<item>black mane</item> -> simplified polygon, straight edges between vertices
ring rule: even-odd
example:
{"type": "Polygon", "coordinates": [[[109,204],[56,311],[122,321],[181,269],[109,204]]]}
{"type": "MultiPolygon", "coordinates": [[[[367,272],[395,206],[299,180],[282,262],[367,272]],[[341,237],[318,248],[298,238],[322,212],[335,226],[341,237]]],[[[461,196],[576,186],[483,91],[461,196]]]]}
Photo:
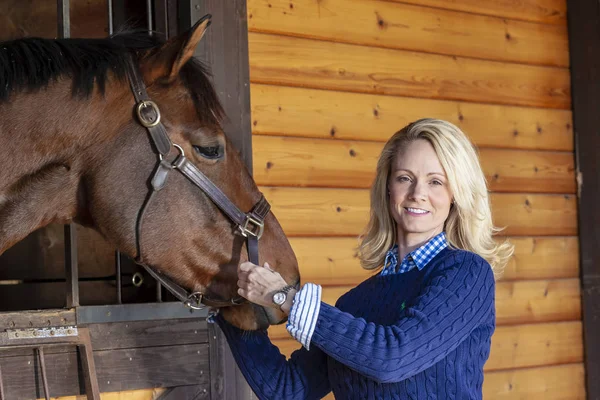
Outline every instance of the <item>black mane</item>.
{"type": "MultiPolygon", "coordinates": [[[[126,80],[128,63],[131,55],[136,59],[138,52],[149,50],[164,43],[155,35],[150,35],[145,31],[116,34],[108,39],[59,39],[25,38],[0,43],[0,101],[8,101],[12,93],[23,91],[33,92],[46,87],[52,82],[64,76],[70,77],[73,83],[72,96],[90,97],[96,84],[102,94],[105,90],[107,76],[110,71],[120,80],[126,80]]],[[[223,111],[217,96],[210,82],[206,68],[197,59],[193,59],[180,70],[180,77],[191,92],[201,117],[219,121],[223,116],[223,111]]]]}

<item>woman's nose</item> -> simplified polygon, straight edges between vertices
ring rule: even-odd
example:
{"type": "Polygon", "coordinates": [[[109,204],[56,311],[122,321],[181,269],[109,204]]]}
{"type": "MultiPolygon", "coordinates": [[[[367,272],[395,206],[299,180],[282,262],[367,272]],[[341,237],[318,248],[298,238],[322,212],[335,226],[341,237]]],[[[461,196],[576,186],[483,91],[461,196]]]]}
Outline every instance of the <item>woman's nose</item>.
{"type": "Polygon", "coordinates": [[[426,183],[422,183],[418,181],[415,181],[412,186],[411,197],[415,200],[423,200],[427,198],[427,187],[426,183]]]}

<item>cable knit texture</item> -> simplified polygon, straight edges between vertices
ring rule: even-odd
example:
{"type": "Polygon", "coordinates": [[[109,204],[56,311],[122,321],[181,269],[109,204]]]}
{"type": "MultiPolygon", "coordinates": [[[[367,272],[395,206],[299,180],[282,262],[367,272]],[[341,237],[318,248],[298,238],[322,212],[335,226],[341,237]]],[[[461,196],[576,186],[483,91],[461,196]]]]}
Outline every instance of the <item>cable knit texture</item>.
{"type": "Polygon", "coordinates": [[[492,334],[495,327],[494,296],[494,280],[492,270],[487,262],[475,254],[460,250],[444,249],[422,270],[414,269],[403,274],[373,276],[341,297],[334,307],[322,302],[310,349],[299,348],[288,361],[269,340],[266,332],[243,332],[227,323],[220,316],[216,320],[224,331],[238,365],[259,399],[320,399],[332,390],[337,399],[482,399],[483,366],[489,355],[492,334]]]}

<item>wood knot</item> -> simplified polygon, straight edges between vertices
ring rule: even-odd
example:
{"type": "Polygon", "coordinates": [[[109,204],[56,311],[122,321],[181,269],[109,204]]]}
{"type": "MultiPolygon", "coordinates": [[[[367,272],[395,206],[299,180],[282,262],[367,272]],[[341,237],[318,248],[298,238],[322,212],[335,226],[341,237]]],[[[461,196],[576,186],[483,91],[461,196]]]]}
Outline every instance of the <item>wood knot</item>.
{"type": "Polygon", "coordinates": [[[336,133],[336,128],[334,127],[332,127],[330,131],[330,136],[334,137],[336,133]]]}
{"type": "Polygon", "coordinates": [[[351,157],[355,157],[356,156],[356,152],[352,149],[349,150],[349,154],[351,157]]]}
{"type": "Polygon", "coordinates": [[[257,126],[258,121],[256,120],[253,121],[253,126],[257,126]]]}
{"type": "Polygon", "coordinates": [[[379,115],[379,113],[377,109],[373,109],[373,115],[376,117],[380,116],[379,115]]]}
{"type": "Polygon", "coordinates": [[[342,210],[342,208],[338,206],[337,208],[336,206],[336,212],[341,212],[342,210]]]}
{"type": "Polygon", "coordinates": [[[518,136],[519,132],[516,130],[513,131],[513,136],[516,136],[514,137],[518,136]]]}
{"type": "Polygon", "coordinates": [[[269,161],[266,163],[266,168],[269,169],[271,169],[273,165],[273,163],[269,161]]]}
{"type": "Polygon", "coordinates": [[[461,121],[461,123],[464,119],[464,117],[461,112],[460,114],[459,112],[458,117],[459,121],[461,121]]]}

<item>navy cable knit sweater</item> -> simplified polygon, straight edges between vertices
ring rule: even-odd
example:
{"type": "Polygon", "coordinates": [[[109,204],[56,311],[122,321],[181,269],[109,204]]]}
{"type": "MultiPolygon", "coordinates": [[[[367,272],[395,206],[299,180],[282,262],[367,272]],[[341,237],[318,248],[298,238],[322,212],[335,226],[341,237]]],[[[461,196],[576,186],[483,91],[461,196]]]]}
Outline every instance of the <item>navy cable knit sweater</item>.
{"type": "Polygon", "coordinates": [[[462,250],[444,249],[422,270],[414,269],[406,273],[371,277],[341,297],[335,307],[322,303],[310,350],[298,349],[288,361],[269,340],[265,331],[244,332],[230,325],[219,316],[215,319],[224,331],[237,363],[252,388],[260,399],[319,399],[331,391],[340,399],[482,399],[483,366],[489,356],[491,337],[495,327],[494,294],[494,278],[490,265],[479,256],[462,250]]]}

